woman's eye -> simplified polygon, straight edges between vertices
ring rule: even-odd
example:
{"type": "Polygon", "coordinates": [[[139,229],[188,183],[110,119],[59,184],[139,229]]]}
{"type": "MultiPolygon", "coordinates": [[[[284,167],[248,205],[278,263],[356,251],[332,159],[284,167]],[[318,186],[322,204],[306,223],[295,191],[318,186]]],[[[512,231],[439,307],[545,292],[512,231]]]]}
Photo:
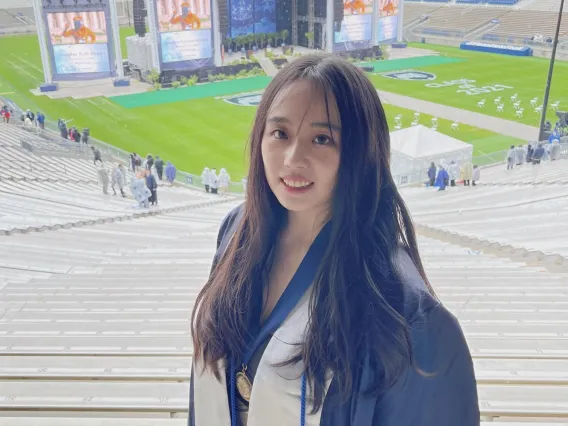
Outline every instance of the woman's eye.
{"type": "Polygon", "coordinates": [[[326,135],[319,135],[315,137],[316,138],[312,141],[316,144],[321,145],[326,145],[331,143],[332,141],[330,137],[326,135]]]}
{"type": "Polygon", "coordinates": [[[287,137],[286,133],[281,130],[275,130],[272,132],[272,136],[277,139],[286,139],[287,137]]]}

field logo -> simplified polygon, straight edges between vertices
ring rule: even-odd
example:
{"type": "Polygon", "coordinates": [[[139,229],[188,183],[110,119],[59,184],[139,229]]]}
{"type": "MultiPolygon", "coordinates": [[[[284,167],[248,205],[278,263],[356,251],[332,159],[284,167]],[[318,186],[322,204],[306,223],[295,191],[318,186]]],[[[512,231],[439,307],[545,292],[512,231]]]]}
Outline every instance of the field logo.
{"type": "Polygon", "coordinates": [[[418,81],[435,80],[437,75],[430,73],[421,71],[411,70],[404,70],[398,71],[380,74],[388,78],[396,79],[401,80],[414,81],[418,81]]]}
{"type": "Polygon", "coordinates": [[[231,104],[239,106],[243,106],[256,107],[260,104],[262,94],[257,93],[251,94],[246,94],[236,95],[224,98],[224,101],[231,104]]]}

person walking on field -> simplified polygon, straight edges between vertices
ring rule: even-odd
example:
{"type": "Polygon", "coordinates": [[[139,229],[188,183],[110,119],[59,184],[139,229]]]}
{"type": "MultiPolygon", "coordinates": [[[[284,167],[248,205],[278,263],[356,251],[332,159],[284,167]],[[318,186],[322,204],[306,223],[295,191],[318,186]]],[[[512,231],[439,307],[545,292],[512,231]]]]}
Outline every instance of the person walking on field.
{"type": "Polygon", "coordinates": [[[133,196],[136,200],[139,207],[149,208],[149,197],[152,195],[146,184],[146,181],[143,175],[143,172],[140,171],[136,173],[134,180],[132,179],[130,187],[133,196]]]}
{"type": "Polygon", "coordinates": [[[434,185],[436,177],[436,167],[433,161],[427,171],[429,182],[428,182],[430,187],[434,187],[434,185]]]}
{"type": "Polygon", "coordinates": [[[217,194],[218,192],[219,182],[215,167],[210,172],[210,178],[209,182],[212,194],[217,194]]]}
{"type": "Polygon", "coordinates": [[[226,169],[222,168],[219,175],[219,184],[220,192],[223,194],[227,194],[229,190],[230,179],[230,175],[227,173],[226,169]]]}
{"type": "Polygon", "coordinates": [[[460,172],[460,168],[458,164],[453,161],[451,161],[451,165],[449,166],[448,171],[450,181],[450,185],[451,187],[455,187],[456,185],[455,181],[459,178],[460,172]]]}
{"type": "Polygon", "coordinates": [[[203,184],[206,191],[208,194],[210,191],[210,187],[211,173],[209,168],[207,167],[205,167],[201,175],[202,184],[203,184]]]}
{"type": "Polygon", "coordinates": [[[156,156],[155,164],[154,164],[158,177],[158,178],[161,182],[163,175],[164,167],[164,163],[160,156],[156,156]]]}
{"type": "Polygon", "coordinates": [[[165,173],[167,181],[172,185],[176,178],[176,176],[177,172],[175,167],[169,160],[165,169],[165,173]]]}
{"type": "Polygon", "coordinates": [[[102,186],[103,192],[104,194],[108,194],[109,178],[108,170],[107,169],[104,164],[104,163],[101,162],[97,169],[98,174],[99,178],[99,182],[102,186]]]}
{"type": "Polygon", "coordinates": [[[103,163],[101,156],[100,150],[97,148],[93,146],[91,146],[92,152],[93,150],[94,160],[94,164],[98,163],[96,162],[98,161],[102,163],[103,163]]]}
{"type": "Polygon", "coordinates": [[[158,187],[156,179],[150,170],[146,170],[146,184],[151,193],[149,200],[149,202],[153,205],[157,205],[158,203],[157,192],[157,187],[158,187]]]}
{"type": "Polygon", "coordinates": [[[117,194],[114,186],[118,186],[120,190],[122,197],[126,197],[126,196],[123,189],[124,179],[120,165],[113,170],[112,174],[111,187],[113,191],[113,195],[117,194]]]}
{"type": "Polygon", "coordinates": [[[472,186],[476,186],[476,182],[480,180],[480,168],[477,166],[479,165],[474,165],[473,167],[472,186]]]}
{"type": "Polygon", "coordinates": [[[463,180],[464,186],[470,186],[470,182],[472,178],[473,172],[472,164],[470,162],[466,162],[466,163],[462,165],[460,173],[461,180],[463,180]]]}
{"type": "Polygon", "coordinates": [[[507,153],[506,157],[507,165],[507,170],[512,170],[516,160],[517,155],[515,147],[516,146],[512,145],[507,153]]]}

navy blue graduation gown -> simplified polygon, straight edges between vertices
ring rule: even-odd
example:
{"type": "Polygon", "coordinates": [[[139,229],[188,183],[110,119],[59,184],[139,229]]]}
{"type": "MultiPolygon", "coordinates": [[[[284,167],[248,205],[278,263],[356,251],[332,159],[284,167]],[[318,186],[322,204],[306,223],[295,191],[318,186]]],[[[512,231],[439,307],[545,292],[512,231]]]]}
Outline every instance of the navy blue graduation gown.
{"type": "MultiPolygon", "coordinates": [[[[375,372],[369,365],[368,361],[357,371],[352,395],[346,402],[340,397],[337,381],[333,380],[324,401],[320,426],[478,426],[480,422],[475,376],[469,350],[458,322],[429,292],[409,256],[401,250],[401,255],[397,260],[403,283],[400,293],[404,304],[404,315],[409,324],[412,347],[415,364],[423,371],[437,373],[432,376],[421,375],[410,365],[395,384],[378,397],[369,395],[363,392],[373,380],[375,372]]],[[[225,250],[242,216],[243,210],[242,204],[229,213],[222,223],[217,242],[217,251],[213,261],[214,266],[225,250]]],[[[190,384],[189,426],[195,426],[193,407],[193,379],[190,384]]]]}

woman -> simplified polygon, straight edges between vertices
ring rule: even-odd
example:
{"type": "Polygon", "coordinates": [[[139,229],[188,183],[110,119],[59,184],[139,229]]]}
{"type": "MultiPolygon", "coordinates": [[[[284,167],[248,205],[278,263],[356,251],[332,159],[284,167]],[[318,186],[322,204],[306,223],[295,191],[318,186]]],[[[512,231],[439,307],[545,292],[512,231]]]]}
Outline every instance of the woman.
{"type": "Polygon", "coordinates": [[[299,58],[281,70],[267,87],[258,109],[250,141],[250,169],[246,203],[230,213],[222,223],[211,276],[197,298],[192,318],[194,357],[190,389],[189,426],[412,426],[479,426],[479,414],[472,362],[458,322],[437,300],[425,276],[409,214],[396,188],[389,168],[390,144],[386,117],[375,89],[360,70],[338,57],[311,55],[299,58]]]}

